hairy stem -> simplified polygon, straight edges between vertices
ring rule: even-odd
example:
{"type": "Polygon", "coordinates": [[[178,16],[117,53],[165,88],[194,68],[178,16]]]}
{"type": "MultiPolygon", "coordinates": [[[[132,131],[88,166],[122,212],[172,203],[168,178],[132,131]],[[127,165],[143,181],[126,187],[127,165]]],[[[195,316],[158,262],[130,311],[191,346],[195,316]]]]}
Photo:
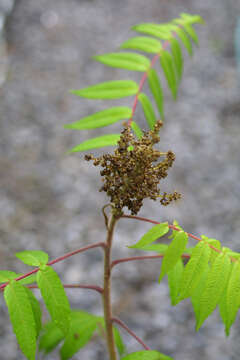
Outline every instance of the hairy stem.
{"type": "Polygon", "coordinates": [[[106,338],[109,356],[110,360],[117,360],[117,356],[115,346],[113,330],[112,319],[111,295],[111,252],[113,237],[114,228],[117,220],[115,216],[111,215],[109,222],[107,236],[105,249],[104,266],[104,286],[102,295],[103,299],[104,316],[106,333],[106,338]]]}
{"type": "Polygon", "coordinates": [[[128,327],[123,321],[116,317],[113,317],[112,320],[112,322],[114,322],[121,326],[124,329],[133,337],[142,345],[145,350],[150,350],[150,348],[136,335],[133,331],[128,328],[128,327]]]}

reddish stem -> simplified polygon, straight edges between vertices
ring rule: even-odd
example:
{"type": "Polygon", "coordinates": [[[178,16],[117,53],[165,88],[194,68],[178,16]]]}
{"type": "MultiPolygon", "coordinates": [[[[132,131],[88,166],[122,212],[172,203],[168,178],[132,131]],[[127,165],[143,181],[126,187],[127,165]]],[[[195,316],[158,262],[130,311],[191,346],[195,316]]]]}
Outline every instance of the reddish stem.
{"type": "Polygon", "coordinates": [[[135,333],[127,327],[127,325],[122,321],[118,318],[116,317],[112,317],[112,322],[114,322],[118,324],[124,329],[133,337],[142,345],[145,350],[151,350],[135,333]]]}
{"type": "MultiPolygon", "coordinates": [[[[163,255],[149,255],[151,256],[145,255],[147,256],[141,256],[131,257],[119,259],[114,260],[111,265],[111,269],[112,268],[118,264],[120,263],[132,261],[139,260],[157,259],[163,258],[165,256],[163,255]]],[[[186,254],[182,254],[182,258],[190,258],[190,255],[186,254]]]]}
{"type": "MultiPolygon", "coordinates": [[[[135,94],[134,102],[132,108],[132,112],[131,116],[128,121],[128,126],[131,126],[131,122],[132,123],[138,101],[139,95],[143,87],[148,75],[149,70],[155,65],[156,61],[160,58],[161,54],[162,53],[159,53],[154,56],[148,69],[143,75],[140,81],[138,90],[136,96],[135,94]]],[[[165,50],[169,44],[170,43],[169,41],[165,41],[162,46],[162,49],[165,50]]]]}
{"type": "MultiPolygon", "coordinates": [[[[96,285],[86,285],[70,284],[63,284],[64,288],[74,288],[87,289],[94,290],[100,293],[101,295],[103,291],[103,289],[102,288],[96,285]]],[[[28,288],[33,289],[38,289],[40,288],[36,285],[27,285],[28,288]]]]}
{"type": "MultiPolygon", "coordinates": [[[[99,247],[105,248],[105,243],[103,242],[99,242],[94,244],[93,244],[79,249],[68,253],[63,256],[59,257],[54,260],[50,261],[47,265],[52,265],[56,263],[64,260],[67,258],[77,254],[94,248],[99,247]]],[[[25,274],[20,276],[15,279],[17,281],[25,278],[39,271],[39,268],[37,268],[25,274]]],[[[7,286],[8,282],[6,283],[5,283],[0,286],[0,290],[2,290],[7,286]]]]}
{"type": "MultiPolygon", "coordinates": [[[[122,215],[121,218],[126,218],[138,220],[151,223],[154,224],[161,224],[161,222],[159,222],[149,219],[142,217],[135,216],[129,215],[122,215]]],[[[203,240],[190,233],[186,232],[187,235],[192,238],[198,241],[202,241],[203,240]]],[[[175,226],[174,225],[168,224],[168,227],[173,230],[180,231],[182,230],[175,226]]],[[[222,251],[209,244],[209,248],[210,247],[215,251],[219,253],[222,251]]],[[[235,261],[237,260],[233,259],[231,260],[235,261]]]]}

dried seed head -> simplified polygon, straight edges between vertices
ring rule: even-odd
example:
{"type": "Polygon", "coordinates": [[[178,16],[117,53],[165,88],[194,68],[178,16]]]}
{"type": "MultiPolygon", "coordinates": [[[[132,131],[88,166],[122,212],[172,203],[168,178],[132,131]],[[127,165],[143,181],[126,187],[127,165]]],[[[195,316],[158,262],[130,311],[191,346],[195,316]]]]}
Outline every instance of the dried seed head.
{"type": "Polygon", "coordinates": [[[174,200],[177,200],[182,196],[176,192],[168,194],[165,191],[162,196],[158,187],[160,180],[164,178],[168,175],[168,170],[172,165],[175,159],[175,155],[171,150],[166,153],[161,153],[152,147],[160,141],[159,132],[162,125],[162,121],[158,121],[155,125],[153,130],[144,133],[141,139],[135,139],[128,126],[124,126],[118,145],[113,154],[105,154],[97,158],[90,155],[85,156],[86,161],[93,160],[95,166],[99,165],[104,169],[100,171],[104,184],[99,191],[105,191],[110,198],[110,200],[114,207],[117,215],[122,215],[124,206],[128,208],[132,214],[137,214],[143,205],[143,199],[148,198],[155,200],[160,199],[160,203],[165,206],[174,200]],[[157,163],[160,157],[163,157],[163,160],[157,163]]]}

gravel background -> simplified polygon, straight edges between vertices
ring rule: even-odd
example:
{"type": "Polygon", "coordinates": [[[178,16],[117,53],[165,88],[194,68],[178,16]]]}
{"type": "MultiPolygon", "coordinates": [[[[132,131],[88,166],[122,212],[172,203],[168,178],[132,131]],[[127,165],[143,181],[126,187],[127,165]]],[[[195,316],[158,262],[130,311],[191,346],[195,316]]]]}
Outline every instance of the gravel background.
{"type": "MultiPolygon", "coordinates": [[[[181,12],[198,13],[206,20],[206,26],[197,26],[201,46],[194,50],[194,57],[190,60],[185,51],[185,70],[177,104],[173,103],[166,89],[166,120],[161,139],[162,150],[172,149],[178,156],[168,178],[167,188],[183,192],[183,200],[165,209],[153,202],[146,202],[140,215],[163,221],[177,219],[184,229],[197,235],[203,234],[220,239],[225,245],[240,251],[240,178],[239,155],[240,130],[239,117],[240,113],[239,90],[234,44],[237,22],[240,15],[240,2],[232,0],[170,0],[121,0],[37,0],[0,1],[0,112],[0,258],[1,268],[26,272],[26,267],[15,260],[14,253],[26,249],[43,249],[54,258],[76,248],[104,239],[104,224],[100,209],[106,202],[104,195],[96,190],[101,185],[97,170],[83,161],[83,156],[78,154],[67,156],[66,151],[83,140],[98,133],[78,132],[63,129],[63,125],[106,107],[106,103],[81,99],[69,94],[69,89],[75,89],[108,80],[129,78],[139,80],[140,74],[105,67],[91,60],[91,55],[115,51],[120,43],[132,36],[131,26],[140,22],[159,22],[169,21],[181,12]]],[[[199,332],[195,335],[193,311],[188,301],[174,308],[170,306],[166,281],[159,286],[156,281],[159,273],[159,262],[129,263],[115,268],[113,294],[116,312],[149,346],[171,356],[176,360],[239,360],[240,352],[239,338],[240,332],[239,320],[233,327],[231,335],[227,340],[217,312],[212,315],[199,332]]],[[[66,282],[97,283],[101,277],[102,256],[100,250],[94,250],[54,266],[66,282]]],[[[125,246],[136,241],[150,226],[123,219],[118,226],[115,241],[114,258],[133,255],[125,246]]],[[[11,330],[6,309],[2,306],[0,310],[0,347],[2,360],[23,359],[11,330]]],[[[101,314],[101,303],[98,294],[83,290],[69,291],[72,307],[85,309],[97,314],[101,314]]],[[[107,358],[103,342],[94,342],[73,358],[102,360],[107,358]]],[[[130,352],[140,349],[134,340],[123,334],[130,352]]],[[[109,132],[119,131],[119,125],[113,125],[109,132]]],[[[138,111],[138,121],[143,124],[142,113],[138,111]]],[[[59,359],[56,353],[48,359],[59,359]]],[[[119,103],[132,104],[130,99],[119,103]]]]}

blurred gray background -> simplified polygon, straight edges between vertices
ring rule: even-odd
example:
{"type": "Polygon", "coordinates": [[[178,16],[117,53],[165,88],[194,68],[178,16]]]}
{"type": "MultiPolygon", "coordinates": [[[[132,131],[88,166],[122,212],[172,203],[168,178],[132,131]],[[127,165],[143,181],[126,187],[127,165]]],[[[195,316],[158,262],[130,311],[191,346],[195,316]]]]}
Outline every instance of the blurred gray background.
{"type": "MultiPolygon", "coordinates": [[[[76,89],[107,80],[131,78],[139,81],[141,74],[106,67],[91,60],[92,55],[115,51],[123,41],[134,35],[129,27],[140,22],[167,22],[182,12],[201,14],[207,25],[196,25],[201,47],[195,49],[191,60],[184,49],[185,69],[177,103],[173,103],[167,88],[165,92],[166,123],[161,133],[161,149],[172,149],[178,156],[168,178],[166,188],[182,192],[183,200],[164,209],[156,202],[146,201],[140,215],[161,221],[177,219],[186,231],[219,239],[226,245],[240,252],[240,167],[239,154],[240,132],[240,107],[238,66],[240,51],[240,0],[101,0],[0,0],[0,172],[0,268],[24,272],[29,269],[14,258],[14,253],[26,249],[41,249],[47,251],[52,259],[65,253],[96,241],[104,240],[105,231],[101,208],[107,201],[103,193],[98,192],[101,183],[97,169],[84,161],[82,154],[66,155],[66,151],[85,139],[106,131],[118,132],[121,124],[90,133],[64,130],[62,126],[108,106],[112,103],[85,100],[70,94],[68,89],[76,89]]],[[[151,347],[171,356],[176,360],[235,360],[240,358],[240,326],[238,318],[229,338],[225,338],[224,329],[216,311],[196,335],[192,308],[188,300],[174,308],[170,306],[166,281],[157,285],[160,261],[121,264],[113,270],[113,293],[115,313],[129,325],[151,347]]],[[[101,283],[102,251],[97,249],[74,257],[54,267],[67,283],[101,283]]],[[[117,258],[135,254],[125,245],[134,244],[148,229],[150,225],[122,219],[117,228],[113,256],[117,258]]],[[[11,330],[5,306],[0,306],[0,360],[23,360],[11,330]]],[[[98,294],[87,290],[67,290],[73,306],[101,315],[101,300],[98,294]]],[[[96,339],[73,359],[107,360],[104,343],[96,339]]],[[[141,349],[135,341],[122,332],[130,352],[141,349]]],[[[137,111],[135,120],[144,126],[142,111],[137,111]]],[[[114,102],[131,106],[133,98],[114,102]]],[[[49,355],[48,359],[59,359],[56,353],[49,355]]]]}

